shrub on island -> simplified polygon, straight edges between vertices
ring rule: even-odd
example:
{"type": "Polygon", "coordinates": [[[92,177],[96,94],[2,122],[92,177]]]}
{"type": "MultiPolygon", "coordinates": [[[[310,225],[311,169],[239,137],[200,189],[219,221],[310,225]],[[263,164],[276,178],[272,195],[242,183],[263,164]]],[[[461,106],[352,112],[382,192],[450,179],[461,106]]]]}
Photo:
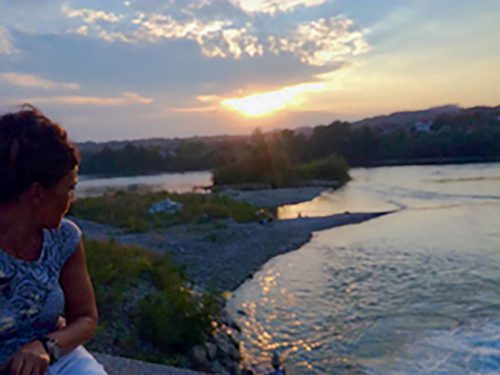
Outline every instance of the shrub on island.
{"type": "Polygon", "coordinates": [[[335,181],[343,184],[349,180],[349,166],[344,158],[334,155],[324,158],[293,166],[288,161],[284,156],[269,156],[266,160],[259,158],[248,158],[226,167],[218,168],[213,171],[213,181],[214,185],[233,185],[256,184],[268,185],[274,188],[287,187],[294,186],[302,184],[307,185],[308,181],[317,180],[335,181]]]}
{"type": "Polygon", "coordinates": [[[299,165],[295,167],[295,171],[302,180],[328,180],[337,181],[340,183],[346,183],[350,178],[348,173],[349,169],[349,166],[344,158],[333,155],[323,159],[314,160],[310,162],[299,165]]]}

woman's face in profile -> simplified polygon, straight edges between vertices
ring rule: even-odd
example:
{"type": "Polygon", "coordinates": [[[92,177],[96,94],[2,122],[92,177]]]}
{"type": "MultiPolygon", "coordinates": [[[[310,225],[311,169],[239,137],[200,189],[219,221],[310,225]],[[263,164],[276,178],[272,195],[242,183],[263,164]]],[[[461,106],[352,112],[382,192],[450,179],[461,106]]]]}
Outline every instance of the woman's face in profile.
{"type": "Polygon", "coordinates": [[[63,217],[65,216],[74,200],[74,190],[76,186],[78,178],[77,176],[78,168],[76,167],[59,181],[54,187],[47,189],[45,196],[39,208],[40,217],[43,227],[51,229],[58,227],[63,217]]]}

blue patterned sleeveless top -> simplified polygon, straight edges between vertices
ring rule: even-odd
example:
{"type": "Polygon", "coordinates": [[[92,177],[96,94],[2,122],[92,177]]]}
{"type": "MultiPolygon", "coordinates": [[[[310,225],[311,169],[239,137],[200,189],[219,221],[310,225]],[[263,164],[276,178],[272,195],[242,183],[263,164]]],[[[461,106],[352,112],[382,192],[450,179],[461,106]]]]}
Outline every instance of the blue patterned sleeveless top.
{"type": "Polygon", "coordinates": [[[15,258],[0,249],[0,368],[7,363],[11,356],[22,346],[38,337],[55,331],[58,317],[64,313],[64,295],[59,281],[61,271],[65,263],[75,250],[81,236],[81,231],[71,220],[63,219],[59,228],[51,230],[43,229],[43,239],[42,248],[39,258],[34,261],[26,261],[15,258]]]}

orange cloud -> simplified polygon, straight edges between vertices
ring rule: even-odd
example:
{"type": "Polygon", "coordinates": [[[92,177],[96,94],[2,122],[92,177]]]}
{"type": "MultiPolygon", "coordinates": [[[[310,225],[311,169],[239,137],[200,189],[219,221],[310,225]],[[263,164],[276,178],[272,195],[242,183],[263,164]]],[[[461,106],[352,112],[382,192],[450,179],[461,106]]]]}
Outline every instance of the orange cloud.
{"type": "Polygon", "coordinates": [[[121,96],[115,97],[82,96],[63,96],[41,97],[25,99],[25,101],[37,104],[49,104],[72,105],[80,106],[81,105],[103,106],[108,107],[132,105],[132,104],[147,105],[152,103],[153,99],[145,97],[133,92],[124,92],[121,96]]]}
{"type": "Polygon", "coordinates": [[[4,73],[0,73],[0,79],[12,85],[28,88],[38,88],[48,90],[60,89],[69,90],[79,90],[81,86],[77,83],[71,82],[57,82],[41,78],[35,75],[19,73],[11,72],[4,73]]]}

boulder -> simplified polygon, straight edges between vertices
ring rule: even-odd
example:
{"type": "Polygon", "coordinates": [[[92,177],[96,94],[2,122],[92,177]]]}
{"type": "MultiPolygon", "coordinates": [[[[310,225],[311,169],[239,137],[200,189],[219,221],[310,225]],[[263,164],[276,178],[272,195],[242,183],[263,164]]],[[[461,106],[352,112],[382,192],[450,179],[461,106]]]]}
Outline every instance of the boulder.
{"type": "Polygon", "coordinates": [[[156,203],[148,209],[148,213],[150,214],[163,213],[173,214],[183,209],[183,204],[178,202],[173,201],[168,198],[165,199],[156,203]]]}
{"type": "Polygon", "coordinates": [[[214,373],[224,375],[231,375],[231,374],[222,364],[217,361],[216,360],[213,364],[212,362],[212,371],[214,371],[214,373]]]}
{"type": "Polygon", "coordinates": [[[235,345],[231,345],[230,344],[228,353],[230,357],[231,358],[235,360],[235,361],[239,361],[241,358],[240,352],[238,348],[239,347],[233,346],[235,345]]]}
{"type": "Polygon", "coordinates": [[[190,356],[193,362],[198,365],[206,365],[207,363],[207,351],[205,347],[205,346],[200,345],[196,345],[191,349],[190,356]]]}
{"type": "Polygon", "coordinates": [[[218,350],[217,346],[213,343],[209,342],[208,341],[205,345],[207,356],[210,361],[214,360],[216,358],[218,350]]]}

